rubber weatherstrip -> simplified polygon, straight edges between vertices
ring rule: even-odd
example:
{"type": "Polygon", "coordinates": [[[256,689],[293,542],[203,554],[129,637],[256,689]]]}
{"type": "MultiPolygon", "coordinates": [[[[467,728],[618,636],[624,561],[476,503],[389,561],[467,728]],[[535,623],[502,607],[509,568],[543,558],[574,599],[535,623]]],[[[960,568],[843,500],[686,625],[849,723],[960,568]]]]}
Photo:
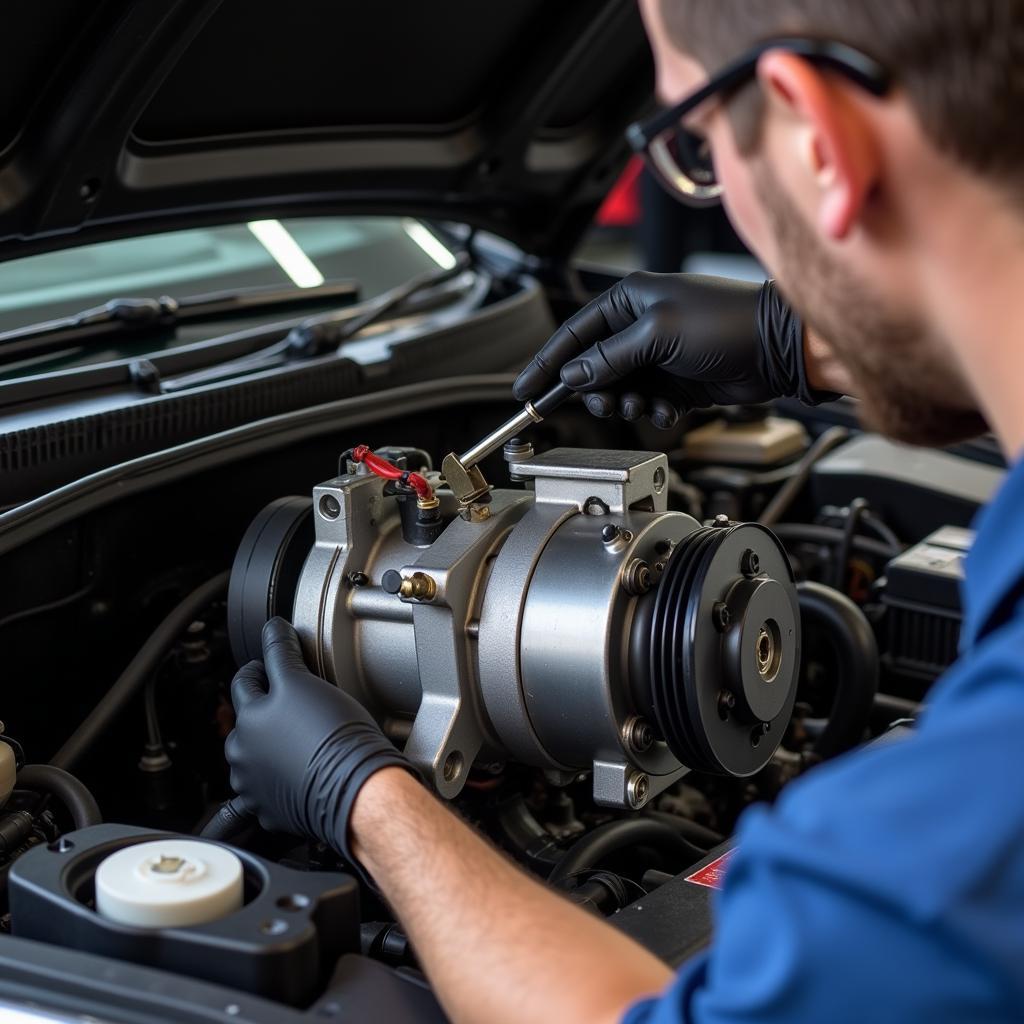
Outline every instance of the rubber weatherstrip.
{"type": "Polygon", "coordinates": [[[383,420],[402,414],[422,412],[461,403],[511,401],[512,373],[458,376],[401,386],[281,414],[230,429],[108,467],[28,501],[0,515],[0,555],[88,513],[139,492],[212,469],[232,461],[284,447],[315,436],[383,420]]]}

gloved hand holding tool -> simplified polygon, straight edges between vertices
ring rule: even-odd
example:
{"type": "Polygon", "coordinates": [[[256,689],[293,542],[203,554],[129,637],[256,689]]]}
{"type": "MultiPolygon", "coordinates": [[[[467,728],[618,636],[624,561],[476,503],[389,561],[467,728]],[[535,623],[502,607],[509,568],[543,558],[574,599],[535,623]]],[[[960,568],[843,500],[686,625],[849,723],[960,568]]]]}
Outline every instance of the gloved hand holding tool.
{"type": "Polygon", "coordinates": [[[804,357],[804,326],[798,315],[784,302],[773,281],[757,284],[705,276],[638,272],[628,276],[569,318],[554,334],[514,382],[513,394],[521,402],[536,396],[559,380],[583,394],[588,411],[603,418],[616,414],[631,422],[646,414],[656,427],[670,428],[686,410],[714,405],[759,404],[783,397],[796,397],[811,405],[838,397],[835,393],[813,390],[807,379],[804,357]]]}

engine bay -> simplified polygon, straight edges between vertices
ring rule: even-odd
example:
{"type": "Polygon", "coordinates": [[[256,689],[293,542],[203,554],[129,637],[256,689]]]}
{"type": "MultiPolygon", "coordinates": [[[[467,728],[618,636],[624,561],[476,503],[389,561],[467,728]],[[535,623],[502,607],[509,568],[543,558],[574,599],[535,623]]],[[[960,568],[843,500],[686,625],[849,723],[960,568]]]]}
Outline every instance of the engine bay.
{"type": "Polygon", "coordinates": [[[419,446],[340,444],[337,432],[152,488],[7,550],[12,562],[52,566],[32,586],[78,583],[71,593],[6,615],[11,666],[26,678],[44,660],[32,701],[12,699],[4,717],[0,829],[8,967],[41,942],[76,976],[98,957],[126,970],[180,975],[198,1006],[244,1006],[253,1019],[299,1020],[335,1004],[378,1014],[389,991],[403,1008],[388,1019],[442,1019],[417,970],[416,954],[379,894],[327,847],[268,832],[233,806],[222,746],[234,720],[227,689],[235,667],[260,656],[260,630],[276,614],[295,623],[309,667],[365,704],[435,792],[519,864],[675,963],[709,940],[711,893],[740,815],[816,765],[914,718],[930,682],[955,655],[958,563],[971,539],[964,522],[1001,474],[960,454],[935,453],[939,465],[900,467],[900,491],[858,470],[858,446],[881,439],[767,410],[709,415],[680,432],[668,452],[621,445],[625,437],[569,408],[482,463],[501,486],[459,487],[430,457],[495,418],[493,402],[437,414],[431,423],[406,412],[372,428],[374,436],[423,438],[419,446]],[[945,500],[943,528],[908,532],[912,501],[931,508],[945,500]],[[77,663],[84,686],[69,695],[66,678],[77,663]],[[890,495],[899,497],[900,534],[891,525],[890,495]],[[55,722],[36,711],[53,694],[55,722]],[[92,679],[119,664],[113,685],[92,679]]]}

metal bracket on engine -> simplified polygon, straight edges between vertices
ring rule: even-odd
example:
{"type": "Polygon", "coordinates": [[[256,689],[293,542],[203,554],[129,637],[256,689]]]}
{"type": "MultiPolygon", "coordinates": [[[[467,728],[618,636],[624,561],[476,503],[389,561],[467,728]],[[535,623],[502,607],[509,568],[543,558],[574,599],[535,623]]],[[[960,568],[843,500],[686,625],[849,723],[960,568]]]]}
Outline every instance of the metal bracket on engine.
{"type": "Polygon", "coordinates": [[[402,576],[420,573],[435,581],[436,591],[429,603],[416,603],[413,608],[416,657],[423,693],[405,749],[406,756],[430,778],[440,796],[450,799],[461,790],[469,770],[485,740],[474,682],[475,672],[466,638],[466,627],[472,616],[479,567],[492,549],[496,548],[531,505],[530,495],[502,490],[496,496],[485,529],[457,519],[414,563],[402,568],[402,576]]]}
{"type": "Polygon", "coordinates": [[[517,464],[516,470],[518,477],[534,479],[537,504],[572,504],[583,510],[587,502],[593,501],[603,504],[608,511],[617,512],[633,509],[651,512],[663,512],[667,510],[668,465],[666,456],[662,453],[558,448],[517,464]]]}
{"type": "Polygon", "coordinates": [[[593,761],[593,796],[597,805],[621,808],[639,809],[690,771],[685,765],[665,774],[653,774],[644,772],[633,765],[623,762],[593,761]]]}

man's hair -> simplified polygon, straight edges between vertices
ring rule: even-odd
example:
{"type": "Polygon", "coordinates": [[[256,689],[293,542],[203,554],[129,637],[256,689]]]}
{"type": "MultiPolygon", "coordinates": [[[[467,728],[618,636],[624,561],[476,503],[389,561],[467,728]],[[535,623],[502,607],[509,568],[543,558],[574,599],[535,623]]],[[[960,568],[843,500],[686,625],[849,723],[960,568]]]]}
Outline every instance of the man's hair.
{"type": "MultiPolygon", "coordinates": [[[[711,73],[759,41],[789,34],[844,42],[874,57],[892,74],[896,84],[905,91],[927,136],[939,150],[982,174],[1002,180],[1018,197],[1024,194],[1024,0],[661,0],[662,16],[669,37],[678,49],[693,56],[711,73]]],[[[739,146],[748,151],[755,145],[762,101],[744,99],[733,116],[739,146]]],[[[760,90],[746,90],[759,98],[760,90]]]]}

